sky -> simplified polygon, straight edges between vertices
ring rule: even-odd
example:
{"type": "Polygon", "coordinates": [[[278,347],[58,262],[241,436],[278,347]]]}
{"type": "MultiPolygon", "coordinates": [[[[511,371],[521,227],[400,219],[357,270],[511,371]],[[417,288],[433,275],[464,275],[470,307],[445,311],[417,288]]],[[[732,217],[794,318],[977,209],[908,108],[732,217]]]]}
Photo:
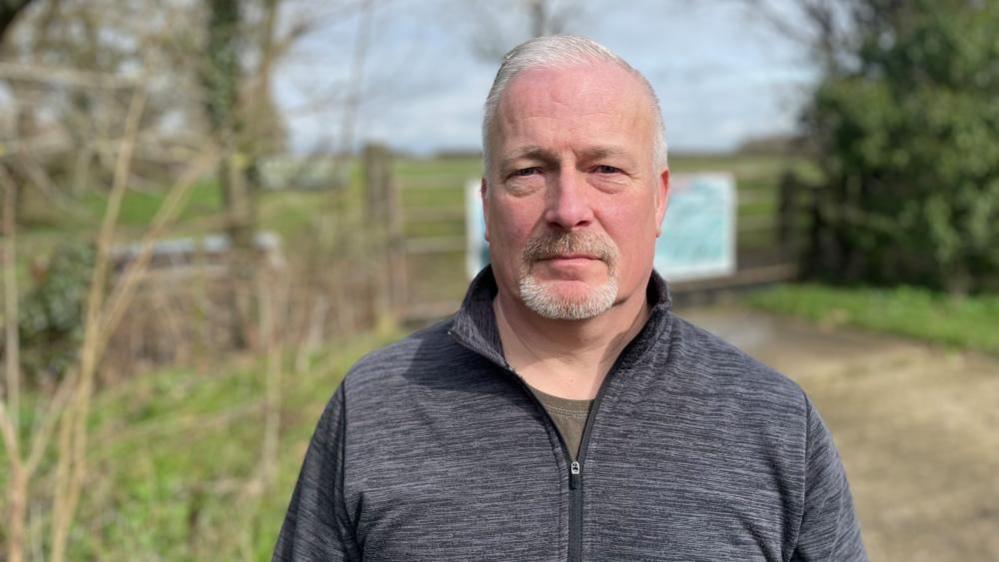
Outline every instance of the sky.
{"type": "MultiPolygon", "coordinates": [[[[649,79],[661,101],[670,149],[685,152],[722,152],[732,150],[748,138],[793,132],[809,87],[818,78],[801,44],[782,37],[737,0],[563,0],[554,7],[567,15],[566,31],[596,39],[631,63],[649,79]]],[[[515,0],[495,0],[477,3],[471,0],[374,0],[368,46],[360,82],[360,102],[353,143],[378,142],[408,153],[430,155],[439,151],[479,151],[482,106],[499,62],[481,53],[484,42],[504,51],[528,37],[526,19],[515,0]]],[[[293,4],[285,15],[288,22],[300,19],[316,22],[313,31],[299,41],[282,63],[275,81],[276,100],[286,115],[292,148],[298,152],[343,148],[345,99],[351,90],[352,62],[361,22],[358,10],[320,12],[306,3],[293,4]]]]}

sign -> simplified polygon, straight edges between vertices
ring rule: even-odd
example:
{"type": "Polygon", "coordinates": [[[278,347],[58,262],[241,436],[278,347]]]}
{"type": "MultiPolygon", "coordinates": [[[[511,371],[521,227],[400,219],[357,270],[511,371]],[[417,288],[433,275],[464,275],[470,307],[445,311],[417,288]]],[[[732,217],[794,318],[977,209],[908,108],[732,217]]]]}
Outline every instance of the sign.
{"type": "MultiPolygon", "coordinates": [[[[732,275],[736,268],[736,191],[733,176],[722,173],[701,173],[697,174],[676,174],[671,177],[669,204],[664,222],[662,234],[657,240],[653,267],[671,281],[683,281],[732,275]]],[[[466,234],[467,238],[466,267],[470,279],[489,262],[488,245],[484,239],[485,226],[480,195],[480,180],[470,180],[466,186],[466,234]]]]}
{"type": "Polygon", "coordinates": [[[669,202],[662,233],[656,244],[654,267],[670,281],[682,281],[726,276],[736,273],[736,190],[732,175],[720,173],[704,173],[700,174],[676,174],[671,179],[669,202]]]}
{"type": "Polygon", "coordinates": [[[481,180],[473,179],[466,184],[465,193],[466,223],[466,272],[470,280],[490,262],[488,244],[485,239],[485,223],[483,206],[480,194],[481,180]]]}

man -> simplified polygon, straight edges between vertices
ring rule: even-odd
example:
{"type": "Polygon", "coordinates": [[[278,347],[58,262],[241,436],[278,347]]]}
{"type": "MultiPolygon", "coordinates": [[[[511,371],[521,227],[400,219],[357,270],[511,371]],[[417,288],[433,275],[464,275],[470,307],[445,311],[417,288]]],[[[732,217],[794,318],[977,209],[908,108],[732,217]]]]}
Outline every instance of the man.
{"type": "Polygon", "coordinates": [[[485,166],[482,193],[492,264],[474,279],[460,311],[453,318],[367,356],[351,370],[324,412],[309,449],[275,552],[274,560],[866,560],[844,472],[825,426],[799,387],[725,343],[671,314],[666,284],[652,269],[654,246],[667,206],[669,176],[660,110],[652,89],[640,74],[602,46],[579,37],[547,37],[526,42],[507,55],[488,97],[483,128],[485,166]]]}

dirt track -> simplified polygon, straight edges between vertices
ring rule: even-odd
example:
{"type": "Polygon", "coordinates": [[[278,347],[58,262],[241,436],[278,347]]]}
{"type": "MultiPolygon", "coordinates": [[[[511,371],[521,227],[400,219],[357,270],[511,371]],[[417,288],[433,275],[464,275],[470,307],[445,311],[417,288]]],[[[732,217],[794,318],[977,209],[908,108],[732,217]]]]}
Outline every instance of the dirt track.
{"type": "Polygon", "coordinates": [[[805,388],[832,430],[847,469],[872,562],[999,561],[999,358],[972,353],[953,352],[903,340],[854,331],[821,327],[731,307],[681,309],[677,313],[719,335],[799,382],[805,388]]]}

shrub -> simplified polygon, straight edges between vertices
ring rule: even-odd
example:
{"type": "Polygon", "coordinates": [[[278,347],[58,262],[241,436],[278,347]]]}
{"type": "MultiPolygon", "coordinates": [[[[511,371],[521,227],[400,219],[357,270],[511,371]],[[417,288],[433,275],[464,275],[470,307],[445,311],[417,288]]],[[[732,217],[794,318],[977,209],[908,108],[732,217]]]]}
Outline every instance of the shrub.
{"type": "Polygon", "coordinates": [[[825,78],[816,92],[808,121],[826,180],[820,199],[808,267],[812,273],[827,279],[885,284],[910,283],[958,293],[999,289],[999,85],[999,2],[939,1],[917,0],[890,14],[881,25],[868,31],[862,41],[854,71],[825,78]]]}
{"type": "Polygon", "coordinates": [[[92,245],[81,243],[65,243],[55,249],[43,267],[36,268],[35,278],[36,282],[20,304],[19,328],[22,347],[23,368],[28,379],[36,383],[47,383],[60,378],[75,361],[83,336],[83,316],[95,255],[92,245]]]}

